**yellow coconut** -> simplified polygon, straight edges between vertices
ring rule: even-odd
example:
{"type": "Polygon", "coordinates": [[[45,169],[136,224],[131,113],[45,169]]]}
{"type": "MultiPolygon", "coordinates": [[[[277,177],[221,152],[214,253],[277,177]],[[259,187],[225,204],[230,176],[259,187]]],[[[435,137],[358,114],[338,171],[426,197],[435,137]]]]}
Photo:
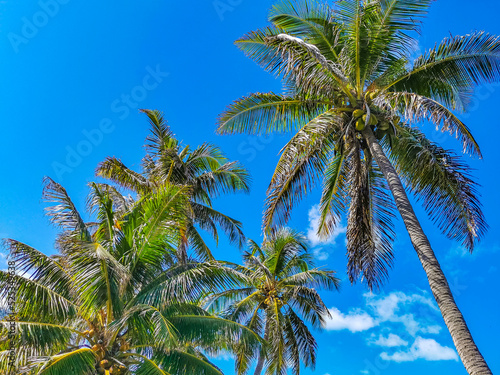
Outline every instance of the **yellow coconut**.
{"type": "Polygon", "coordinates": [[[105,359],[101,361],[100,364],[101,367],[107,369],[111,367],[112,365],[112,363],[108,360],[105,359]]]}
{"type": "Polygon", "coordinates": [[[359,131],[363,131],[365,128],[365,120],[361,118],[357,120],[356,125],[356,130],[359,131]]]}
{"type": "Polygon", "coordinates": [[[357,119],[358,118],[364,115],[365,113],[364,111],[360,109],[357,109],[353,111],[353,117],[357,119]]]}

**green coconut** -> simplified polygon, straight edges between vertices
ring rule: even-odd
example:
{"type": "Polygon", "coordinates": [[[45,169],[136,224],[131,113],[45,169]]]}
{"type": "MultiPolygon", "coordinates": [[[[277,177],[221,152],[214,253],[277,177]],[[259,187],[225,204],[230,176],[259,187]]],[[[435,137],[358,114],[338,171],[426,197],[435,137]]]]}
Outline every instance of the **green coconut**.
{"type": "Polygon", "coordinates": [[[356,130],[359,131],[363,131],[365,128],[365,120],[361,118],[357,120],[356,125],[356,130]]]}
{"type": "Polygon", "coordinates": [[[362,109],[357,109],[353,111],[353,117],[357,119],[358,118],[362,117],[365,113],[362,109]]]}
{"type": "MultiPolygon", "coordinates": [[[[378,121],[377,117],[375,115],[371,114],[370,118],[369,125],[377,125],[378,121]]],[[[362,119],[366,122],[367,115],[363,115],[362,119]]]]}

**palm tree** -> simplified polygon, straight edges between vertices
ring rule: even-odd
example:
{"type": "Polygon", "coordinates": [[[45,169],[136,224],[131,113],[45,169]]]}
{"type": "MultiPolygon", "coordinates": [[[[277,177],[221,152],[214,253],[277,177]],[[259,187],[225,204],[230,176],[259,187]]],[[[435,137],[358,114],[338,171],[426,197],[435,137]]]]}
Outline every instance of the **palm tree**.
{"type": "MultiPolygon", "coordinates": [[[[9,283],[13,281],[16,290],[17,338],[16,350],[18,373],[46,375],[130,374],[145,375],[191,374],[222,375],[221,371],[204,355],[233,348],[236,343],[254,347],[259,341],[258,336],[242,325],[210,315],[195,302],[209,290],[220,289],[223,285],[234,286],[239,276],[231,268],[209,263],[201,264],[192,262],[169,268],[180,230],[184,225],[189,197],[186,188],[166,185],[136,202],[123,197],[113,187],[92,183],[88,206],[98,221],[85,222],[63,187],[47,178],[44,193],[45,199],[57,204],[47,210],[52,222],[63,228],[57,240],[59,254],[48,256],[25,244],[14,240],[5,240],[19,273],[9,281],[7,272],[0,272],[1,300],[5,301],[9,283]]],[[[10,326],[4,319],[0,324],[0,372],[7,373],[8,342],[6,337],[10,326]]]]}
{"type": "Polygon", "coordinates": [[[151,127],[151,134],[146,140],[146,148],[147,152],[142,162],[143,171],[139,173],[128,168],[118,159],[114,157],[109,157],[99,165],[96,171],[96,175],[109,179],[120,186],[133,191],[141,195],[148,194],[160,188],[166,184],[171,184],[190,187],[191,220],[186,223],[178,248],[178,257],[181,262],[187,262],[187,250],[190,245],[199,257],[203,260],[213,260],[212,253],[203,240],[196,227],[197,226],[211,233],[214,239],[218,241],[218,233],[217,226],[221,227],[231,242],[242,247],[245,241],[240,222],[214,209],[212,205],[212,199],[222,194],[233,193],[240,191],[248,192],[250,179],[248,172],[237,162],[230,162],[224,155],[221,149],[216,146],[206,143],[192,149],[188,146],[182,146],[168,127],[160,111],[142,110],[148,116],[151,127]]]}
{"type": "MultiPolygon", "coordinates": [[[[222,311],[223,318],[233,320],[264,336],[268,349],[260,351],[254,375],[260,375],[267,359],[267,374],[286,374],[288,368],[292,368],[294,374],[299,374],[301,361],[308,367],[314,368],[316,359],[316,342],[304,320],[316,328],[321,328],[330,313],[315,288],[330,290],[338,288],[339,280],[334,276],[334,272],[313,267],[313,263],[307,251],[306,239],[296,232],[286,228],[282,228],[268,236],[260,246],[253,241],[249,240],[249,250],[244,256],[246,266],[237,266],[237,270],[247,277],[248,281],[242,287],[225,290],[208,297],[208,303],[214,311],[222,311]]],[[[242,350],[237,354],[236,370],[239,375],[247,372],[253,353],[247,350],[242,350]]]]}
{"type": "Polygon", "coordinates": [[[464,365],[469,374],[492,374],[473,339],[450,290],[447,280],[414,212],[406,193],[406,188],[421,199],[432,220],[449,238],[460,241],[470,252],[487,228],[477,196],[477,186],[460,156],[430,141],[416,126],[427,120],[442,130],[456,135],[466,152],[481,157],[479,146],[466,126],[453,111],[465,111],[475,84],[497,81],[500,76],[500,42],[497,37],[481,32],[447,38],[415,60],[410,60],[417,44],[412,35],[420,31],[420,24],[433,0],[348,0],[336,2],[335,8],[315,1],[282,2],[272,8],[269,18],[272,26],[247,34],[236,42],[244,52],[267,70],[282,76],[285,87],[285,94],[256,93],[235,102],[220,116],[218,132],[222,134],[245,133],[295,132],[293,138],[284,146],[269,187],[263,226],[270,228],[287,222],[292,207],[323,177],[319,235],[328,236],[346,210],[348,214],[347,240],[348,272],[352,282],[361,277],[371,288],[377,288],[387,275],[387,267],[392,264],[394,231],[392,222],[395,208],[399,211],[427,276],[432,291],[464,365]]]}

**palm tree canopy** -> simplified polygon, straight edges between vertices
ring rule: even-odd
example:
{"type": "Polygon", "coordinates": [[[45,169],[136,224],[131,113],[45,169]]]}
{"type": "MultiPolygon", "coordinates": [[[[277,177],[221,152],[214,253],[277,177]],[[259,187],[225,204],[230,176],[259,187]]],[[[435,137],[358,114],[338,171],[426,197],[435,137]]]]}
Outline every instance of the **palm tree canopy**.
{"type": "MultiPolygon", "coordinates": [[[[54,204],[46,210],[52,222],[60,227],[62,231],[57,239],[58,255],[48,256],[25,244],[14,240],[6,240],[5,244],[15,261],[18,273],[12,282],[7,272],[0,271],[0,299],[8,298],[8,286],[14,284],[16,292],[16,307],[18,336],[17,365],[22,373],[46,375],[79,374],[100,374],[111,367],[113,374],[189,374],[222,375],[221,371],[205,356],[238,347],[255,348],[261,340],[257,335],[238,323],[216,317],[200,307],[198,302],[207,292],[237,286],[242,282],[241,275],[229,267],[214,263],[197,263],[175,264],[173,259],[180,230],[188,219],[189,188],[165,184],[135,202],[124,197],[109,185],[92,183],[87,206],[96,222],[85,222],[64,188],[50,179],[45,180],[44,199],[54,204]]],[[[7,371],[8,339],[9,323],[4,320],[0,322],[0,371],[7,371]]]]}
{"type": "Polygon", "coordinates": [[[321,218],[318,234],[327,237],[346,211],[348,218],[348,270],[351,281],[361,278],[372,288],[379,286],[387,274],[387,267],[392,264],[394,232],[394,203],[388,192],[387,183],[370,153],[362,132],[365,128],[375,132],[408,188],[420,199],[431,218],[448,238],[460,241],[470,252],[487,228],[478,197],[477,186],[470,175],[468,167],[459,155],[432,142],[415,126],[427,120],[440,129],[456,136],[467,153],[481,157],[480,149],[467,126],[457,117],[457,112],[466,111],[476,84],[491,82],[500,79],[500,40],[495,36],[482,32],[448,38],[412,61],[417,45],[416,36],[433,0],[347,0],[336,2],[333,6],[314,0],[295,1],[282,1],[272,8],[269,15],[270,26],[247,34],[236,42],[239,48],[269,72],[282,78],[285,88],[284,94],[256,93],[235,101],[220,115],[218,132],[222,134],[245,133],[295,132],[294,136],[283,148],[269,187],[264,220],[266,229],[282,225],[289,219],[291,208],[322,179],[321,218]]]}
{"type": "MultiPolygon", "coordinates": [[[[243,287],[228,289],[219,293],[215,293],[207,298],[208,303],[213,311],[222,311],[221,317],[237,322],[262,335],[267,341],[267,374],[283,374],[290,367],[296,375],[300,372],[300,362],[309,367],[314,367],[316,358],[316,342],[306,323],[310,324],[315,328],[321,328],[329,314],[328,310],[316,289],[334,290],[338,288],[339,282],[334,272],[314,267],[313,261],[307,250],[307,243],[304,237],[298,233],[287,228],[281,228],[268,236],[261,246],[249,239],[249,249],[244,255],[245,265],[235,267],[237,271],[243,274],[247,280],[243,287]]],[[[247,372],[253,352],[241,350],[237,357],[236,370],[239,375],[247,372]]]]}
{"type": "Polygon", "coordinates": [[[191,219],[185,230],[185,234],[196,253],[204,260],[213,259],[212,255],[195,226],[207,231],[218,241],[218,228],[222,229],[232,243],[243,246],[245,239],[240,222],[214,209],[212,205],[212,200],[220,195],[232,193],[249,191],[250,177],[248,171],[237,162],[228,160],[220,148],[214,145],[205,143],[193,149],[188,145],[184,146],[177,140],[160,112],[155,110],[142,110],[148,117],[151,128],[150,134],[146,140],[146,155],[142,161],[142,172],[136,172],[130,169],[115,157],[109,157],[97,167],[96,174],[112,181],[122,187],[143,195],[159,189],[166,184],[189,187],[191,211],[191,219]]]}

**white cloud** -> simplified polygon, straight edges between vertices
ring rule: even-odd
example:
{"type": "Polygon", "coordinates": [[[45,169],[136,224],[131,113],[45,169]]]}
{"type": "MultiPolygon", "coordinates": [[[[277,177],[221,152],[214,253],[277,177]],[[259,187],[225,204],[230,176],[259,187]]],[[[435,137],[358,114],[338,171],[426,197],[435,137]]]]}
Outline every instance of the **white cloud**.
{"type": "Polygon", "coordinates": [[[409,343],[396,334],[391,333],[386,337],[382,336],[384,335],[379,335],[379,337],[375,340],[371,341],[374,345],[386,347],[392,347],[407,346],[409,343]]]}
{"type": "Polygon", "coordinates": [[[314,256],[317,260],[322,261],[327,260],[329,257],[329,253],[325,251],[324,251],[322,247],[317,247],[319,248],[313,248],[313,252],[312,250],[314,256]]]}
{"type": "Polygon", "coordinates": [[[319,228],[320,218],[319,205],[315,205],[311,207],[308,213],[309,226],[307,232],[307,237],[312,247],[315,247],[319,245],[324,245],[326,244],[335,245],[338,237],[346,232],[346,227],[341,225],[337,225],[334,229],[332,235],[327,239],[321,239],[317,234],[318,226],[319,228]]]}
{"type": "Polygon", "coordinates": [[[407,351],[399,351],[392,354],[389,354],[385,352],[381,353],[381,358],[388,361],[401,362],[405,362],[414,361],[418,359],[424,359],[429,361],[450,360],[458,361],[458,355],[452,348],[446,347],[441,345],[433,339],[426,339],[418,336],[412,346],[407,351]]]}
{"type": "Polygon", "coordinates": [[[339,309],[332,307],[334,308],[329,309],[331,317],[326,318],[325,328],[328,330],[342,330],[346,329],[352,332],[359,332],[367,330],[377,325],[376,321],[367,313],[363,311],[359,310],[355,310],[348,313],[349,314],[343,314],[339,309]]]}
{"type": "Polygon", "coordinates": [[[438,311],[436,304],[428,297],[418,294],[414,294],[408,295],[402,292],[393,292],[386,296],[380,297],[369,293],[364,295],[367,301],[366,303],[374,312],[377,318],[381,322],[387,322],[400,323],[404,325],[406,332],[413,336],[420,332],[433,334],[438,333],[442,328],[438,325],[429,324],[428,318],[424,322],[419,322],[415,316],[415,311],[427,316],[429,316],[428,309],[438,311]],[[428,307],[427,311],[424,307],[428,307]]]}
{"type": "Polygon", "coordinates": [[[351,310],[347,313],[343,313],[335,307],[329,310],[333,318],[327,319],[326,330],[348,330],[354,333],[366,331],[372,329],[366,340],[367,344],[385,348],[393,348],[394,352],[390,352],[386,349],[380,355],[383,360],[397,362],[406,362],[420,359],[432,361],[445,360],[458,360],[457,354],[452,348],[443,346],[433,339],[422,337],[423,335],[440,333],[443,327],[437,321],[440,314],[437,305],[427,292],[408,294],[398,291],[385,295],[365,294],[365,308],[351,310]]]}

